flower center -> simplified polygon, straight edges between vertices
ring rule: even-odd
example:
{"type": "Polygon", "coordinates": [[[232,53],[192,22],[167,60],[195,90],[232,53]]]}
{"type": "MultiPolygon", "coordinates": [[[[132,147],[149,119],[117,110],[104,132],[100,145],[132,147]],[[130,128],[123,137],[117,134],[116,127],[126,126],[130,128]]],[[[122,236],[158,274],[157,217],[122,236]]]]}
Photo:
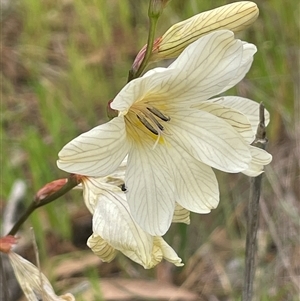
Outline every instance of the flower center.
{"type": "Polygon", "coordinates": [[[135,112],[137,117],[142,124],[151,132],[156,135],[160,135],[164,129],[163,124],[162,126],[161,121],[166,121],[164,122],[170,121],[170,117],[169,117],[165,115],[155,107],[146,107],[146,109],[139,110],[135,112]]]}
{"type": "Polygon", "coordinates": [[[155,140],[154,149],[158,142],[164,142],[161,140],[163,132],[165,131],[164,123],[170,121],[170,117],[161,112],[160,110],[155,107],[151,106],[144,105],[140,105],[135,104],[135,105],[131,107],[127,115],[126,114],[127,125],[131,128],[130,132],[132,136],[135,136],[135,141],[141,139],[141,137],[143,141],[146,137],[142,138],[144,134],[148,133],[151,135],[146,135],[155,140]],[[138,133],[138,131],[143,131],[138,134],[139,138],[133,133],[138,133]]]}

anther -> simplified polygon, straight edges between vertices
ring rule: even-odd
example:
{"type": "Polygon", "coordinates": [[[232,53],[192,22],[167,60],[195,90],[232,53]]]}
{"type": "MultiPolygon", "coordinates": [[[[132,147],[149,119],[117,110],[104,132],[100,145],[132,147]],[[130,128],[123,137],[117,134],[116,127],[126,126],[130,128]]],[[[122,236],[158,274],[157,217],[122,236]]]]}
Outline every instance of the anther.
{"type": "Polygon", "coordinates": [[[153,114],[161,119],[161,120],[166,121],[170,121],[170,117],[169,117],[165,115],[157,109],[153,107],[147,107],[148,110],[153,114]]]}
{"type": "Polygon", "coordinates": [[[157,135],[159,134],[157,130],[148,122],[146,118],[137,114],[136,116],[145,127],[154,134],[157,135]]]}
{"type": "Polygon", "coordinates": [[[152,120],[150,121],[153,121],[155,124],[159,129],[159,130],[163,131],[164,129],[164,128],[156,119],[152,114],[150,114],[145,116],[150,117],[148,118],[152,120]]]}

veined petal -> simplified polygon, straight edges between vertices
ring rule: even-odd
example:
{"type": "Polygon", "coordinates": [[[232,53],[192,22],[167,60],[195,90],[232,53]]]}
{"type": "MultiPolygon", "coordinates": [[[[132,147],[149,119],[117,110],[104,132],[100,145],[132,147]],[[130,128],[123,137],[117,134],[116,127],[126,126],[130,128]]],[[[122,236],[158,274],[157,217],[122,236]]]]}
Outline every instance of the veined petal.
{"type": "Polygon", "coordinates": [[[127,155],[125,158],[115,171],[111,174],[104,178],[106,183],[119,186],[121,180],[123,183],[125,180],[125,173],[127,165],[127,155]]]}
{"type": "MultiPolygon", "coordinates": [[[[248,119],[251,125],[252,129],[253,132],[256,133],[258,124],[259,124],[259,103],[256,102],[252,100],[246,98],[235,96],[223,96],[225,97],[214,98],[209,100],[209,102],[217,103],[226,107],[229,107],[235,109],[240,112],[244,114],[248,119]]],[[[268,125],[270,120],[270,116],[269,112],[265,109],[265,123],[266,127],[268,125]]]]}
{"type": "Polygon", "coordinates": [[[13,252],[9,252],[8,257],[13,268],[16,277],[28,301],[39,301],[42,297],[44,301],[75,301],[74,296],[70,294],[66,294],[61,296],[57,296],[54,291],[49,281],[44,274],[41,273],[38,268],[28,261],[19,255],[13,252]]]}
{"type": "Polygon", "coordinates": [[[129,109],[133,103],[137,103],[142,100],[149,97],[152,95],[156,96],[162,94],[166,90],[168,90],[168,82],[170,77],[175,74],[176,76],[177,72],[176,71],[167,69],[167,68],[158,67],[150,70],[146,73],[140,78],[135,79],[129,82],[118,94],[111,103],[110,105],[112,109],[122,112],[122,114],[126,114],[129,109]]]}
{"type": "Polygon", "coordinates": [[[136,145],[129,154],[126,181],[127,192],[126,194],[131,213],[137,223],[147,232],[155,236],[160,236],[166,233],[171,223],[175,207],[174,182],[168,169],[168,165],[167,160],[174,160],[166,152],[167,145],[158,143],[154,150],[152,144],[146,145],[146,140],[144,145],[136,145]]]}
{"type": "MultiPolygon", "coordinates": [[[[246,57],[243,53],[243,48],[247,49],[251,48],[250,44],[235,39],[233,33],[228,30],[220,30],[209,34],[201,38],[187,47],[181,54],[167,69],[163,68],[156,68],[147,72],[143,77],[132,81],[124,87],[111,104],[111,108],[126,113],[131,105],[140,101],[151,103],[154,107],[160,104],[165,105],[166,100],[175,105],[191,105],[207,99],[219,93],[233,81],[239,73],[243,60],[249,62],[249,52],[246,57]]],[[[241,69],[245,69],[244,64],[241,69]]]]}
{"type": "Polygon", "coordinates": [[[259,12],[256,4],[248,1],[241,1],[222,6],[208,11],[203,12],[172,26],[162,37],[158,42],[156,47],[153,52],[152,59],[170,58],[175,57],[188,45],[193,42],[201,36],[210,32],[221,29],[228,29],[237,32],[246,28],[256,20],[259,12]]]}
{"type": "Polygon", "coordinates": [[[269,164],[272,160],[272,155],[265,151],[265,150],[252,146],[250,146],[251,156],[252,154],[252,159],[248,167],[245,171],[241,172],[251,177],[255,177],[259,175],[263,172],[264,168],[265,165],[269,164]]]}
{"type": "Polygon", "coordinates": [[[219,94],[226,91],[234,86],[242,80],[245,76],[249,70],[252,64],[254,55],[257,51],[257,49],[255,45],[244,42],[243,43],[243,54],[242,61],[238,70],[238,71],[232,80],[220,91],[216,94],[219,94]]]}
{"type": "Polygon", "coordinates": [[[251,160],[251,156],[248,143],[225,121],[213,115],[203,111],[188,109],[182,107],[177,109],[179,111],[167,112],[172,117],[168,124],[168,130],[171,134],[169,139],[173,140],[191,155],[202,162],[210,166],[223,171],[233,173],[242,171],[246,169],[251,160]]]}
{"type": "Polygon", "coordinates": [[[119,193],[107,191],[104,191],[101,195],[95,209],[93,220],[93,231],[109,244],[113,248],[120,251],[133,260],[146,267],[151,266],[152,260],[153,237],[145,232],[136,224],[131,215],[126,201],[124,192],[120,191],[119,193]]]}
{"type": "Polygon", "coordinates": [[[163,257],[162,250],[156,246],[154,244],[153,246],[151,256],[151,260],[149,261],[145,261],[139,256],[138,255],[136,251],[128,250],[121,251],[124,253],[124,254],[132,260],[143,266],[146,269],[150,269],[152,268],[162,261],[163,257]]]}
{"type": "Polygon", "coordinates": [[[176,203],[173,217],[172,222],[175,223],[181,223],[190,224],[190,212],[177,203],[176,203]]]}
{"type": "MultiPolygon", "coordinates": [[[[101,194],[105,191],[109,191],[119,193],[121,188],[117,186],[106,182],[107,178],[108,177],[84,177],[82,179],[83,193],[83,197],[86,205],[89,210],[92,214],[94,214],[95,208],[96,205],[99,200],[101,194]]],[[[125,182],[120,180],[119,183],[123,183],[125,182]]]]}
{"type": "Polygon", "coordinates": [[[182,259],[178,257],[178,256],[174,250],[166,243],[162,237],[155,237],[154,240],[154,245],[156,245],[162,252],[164,259],[172,263],[177,266],[183,266],[182,259]]]}
{"type": "Polygon", "coordinates": [[[82,134],[67,144],[59,153],[59,159],[57,162],[58,167],[63,170],[69,172],[89,176],[105,176],[111,173],[119,166],[126,155],[130,147],[129,143],[127,139],[124,118],[122,115],[113,119],[109,122],[96,127],[89,131],[82,134]]]}
{"type": "Polygon", "coordinates": [[[239,70],[243,57],[243,42],[234,38],[234,34],[230,31],[226,30],[220,30],[206,35],[187,47],[181,54],[168,68],[178,70],[176,75],[171,75],[168,84],[169,85],[168,98],[172,99],[172,103],[190,105],[203,101],[221,92],[236,76],[239,70]]]}
{"type": "Polygon", "coordinates": [[[103,241],[102,237],[94,233],[88,238],[87,244],[95,254],[96,255],[100,257],[102,261],[106,262],[110,262],[116,257],[117,251],[104,240],[103,241]]]}
{"type": "Polygon", "coordinates": [[[240,112],[235,109],[216,103],[211,99],[211,100],[194,105],[193,108],[196,108],[200,110],[205,111],[218,117],[221,118],[233,127],[249,144],[254,140],[255,136],[251,126],[250,122],[246,116],[240,112]]]}
{"type": "Polygon", "coordinates": [[[171,141],[173,151],[168,154],[172,157],[172,166],[169,167],[173,169],[176,189],[176,202],[190,211],[198,213],[209,213],[212,209],[216,208],[219,202],[219,194],[218,183],[214,173],[210,167],[197,160],[193,157],[184,149],[177,144],[171,141]]]}

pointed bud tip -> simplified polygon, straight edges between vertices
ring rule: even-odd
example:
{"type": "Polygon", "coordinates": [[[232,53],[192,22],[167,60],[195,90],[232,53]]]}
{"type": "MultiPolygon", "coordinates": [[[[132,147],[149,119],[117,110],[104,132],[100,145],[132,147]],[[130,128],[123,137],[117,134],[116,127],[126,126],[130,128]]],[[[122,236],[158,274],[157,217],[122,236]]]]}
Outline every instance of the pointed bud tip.
{"type": "Polygon", "coordinates": [[[35,200],[38,202],[51,195],[62,188],[67,182],[68,180],[65,178],[56,180],[50,182],[45,185],[37,192],[35,196],[35,200]]]}
{"type": "Polygon", "coordinates": [[[167,4],[170,0],[151,0],[150,2],[148,16],[149,14],[149,17],[157,18],[162,14],[163,10],[167,4]]]}
{"type": "Polygon", "coordinates": [[[8,253],[10,252],[13,245],[17,244],[18,239],[15,237],[11,235],[6,235],[8,236],[2,237],[0,239],[0,252],[4,253],[8,253]]]}

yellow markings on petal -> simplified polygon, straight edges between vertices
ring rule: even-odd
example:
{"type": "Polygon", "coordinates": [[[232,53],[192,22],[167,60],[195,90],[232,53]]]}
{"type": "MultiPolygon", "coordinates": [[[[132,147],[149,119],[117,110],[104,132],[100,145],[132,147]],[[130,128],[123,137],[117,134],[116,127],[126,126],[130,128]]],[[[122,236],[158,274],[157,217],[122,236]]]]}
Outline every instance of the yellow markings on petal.
{"type": "Polygon", "coordinates": [[[252,154],[252,159],[248,167],[245,171],[241,171],[246,175],[251,177],[255,177],[261,174],[264,170],[264,166],[268,164],[272,161],[272,155],[265,151],[265,150],[252,146],[250,146],[251,156],[252,154]]]}
{"type": "Polygon", "coordinates": [[[259,12],[257,5],[255,3],[247,1],[241,1],[216,8],[196,15],[188,19],[173,25],[162,37],[152,55],[152,60],[157,60],[177,57],[188,45],[192,43],[200,37],[213,31],[221,29],[227,29],[236,32],[242,31],[248,27],[257,19],[259,12]]]}
{"type": "Polygon", "coordinates": [[[116,257],[117,251],[105,241],[98,235],[94,233],[89,238],[87,242],[87,244],[95,254],[96,255],[100,257],[102,261],[106,262],[110,262],[116,257]]]}
{"type": "Polygon", "coordinates": [[[178,257],[178,256],[174,250],[166,243],[162,237],[154,237],[154,244],[158,246],[163,255],[164,259],[172,263],[176,266],[183,266],[182,259],[178,257]]]}
{"type": "Polygon", "coordinates": [[[190,224],[190,211],[187,210],[177,203],[176,202],[175,207],[174,214],[172,222],[175,223],[181,223],[190,224]]]}
{"type": "Polygon", "coordinates": [[[149,142],[153,144],[153,149],[158,144],[165,144],[164,133],[165,135],[165,125],[170,119],[170,117],[166,115],[156,108],[152,107],[147,107],[143,105],[134,105],[125,117],[125,122],[126,126],[127,136],[132,139],[135,143],[139,144],[143,144],[149,142]]]}

